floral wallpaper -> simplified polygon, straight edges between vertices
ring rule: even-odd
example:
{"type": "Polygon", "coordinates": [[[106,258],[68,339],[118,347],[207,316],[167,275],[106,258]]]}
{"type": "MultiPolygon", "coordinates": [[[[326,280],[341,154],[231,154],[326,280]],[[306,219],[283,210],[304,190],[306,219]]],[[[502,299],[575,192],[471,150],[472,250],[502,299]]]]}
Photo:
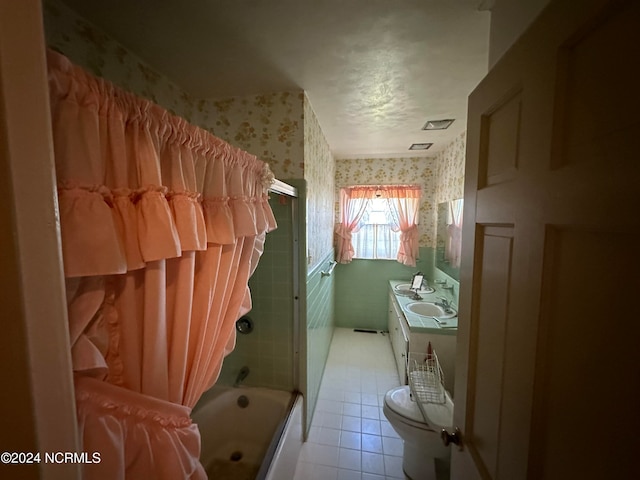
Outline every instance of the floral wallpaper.
{"type": "Polygon", "coordinates": [[[200,112],[200,124],[224,140],[255,155],[268,163],[278,179],[304,178],[304,136],[303,91],[296,92],[282,92],[223,99],[210,99],[199,102],[200,112]]]}
{"type": "Polygon", "coordinates": [[[464,191],[466,131],[460,134],[447,148],[437,154],[436,158],[438,167],[438,179],[436,191],[436,203],[438,203],[463,197],[464,191]]]}
{"type": "Polygon", "coordinates": [[[340,188],[352,185],[401,184],[419,184],[422,188],[422,197],[420,205],[420,247],[435,247],[435,238],[437,203],[447,200],[462,197],[463,192],[464,172],[465,134],[463,133],[442,151],[434,157],[343,159],[336,160],[335,188],[335,214],[337,220],[339,215],[337,201],[340,188]]]}
{"type": "Polygon", "coordinates": [[[107,79],[120,87],[161,105],[172,113],[200,126],[197,121],[198,111],[198,102],[172,82],[151,68],[143,61],[112,38],[85,20],[58,0],[44,0],[43,5],[43,15],[46,38],[49,47],[62,53],[75,63],[82,66],[95,75],[107,79]]]}
{"type": "Polygon", "coordinates": [[[304,178],[307,183],[307,262],[310,270],[333,249],[333,202],[335,163],[328,145],[309,100],[303,92],[281,92],[245,97],[237,97],[221,100],[205,100],[201,122],[219,137],[257,156],[268,163],[278,179],[283,180],[304,178]]]}
{"type": "Polygon", "coordinates": [[[304,99],[304,178],[307,183],[307,231],[308,265],[309,269],[318,264],[333,248],[333,237],[334,217],[333,213],[335,173],[336,169],[334,158],[311,105],[305,94],[304,99]]]}

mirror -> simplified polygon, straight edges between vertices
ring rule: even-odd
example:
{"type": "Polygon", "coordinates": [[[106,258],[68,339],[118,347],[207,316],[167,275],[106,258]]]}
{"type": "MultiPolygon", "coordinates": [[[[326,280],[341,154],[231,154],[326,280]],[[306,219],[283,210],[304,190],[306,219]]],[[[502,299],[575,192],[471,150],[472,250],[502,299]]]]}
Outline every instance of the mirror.
{"type": "Polygon", "coordinates": [[[438,204],[437,219],[436,246],[435,261],[436,267],[459,282],[459,274],[461,251],[462,221],[463,211],[463,199],[458,199],[438,204]]]}
{"type": "Polygon", "coordinates": [[[422,287],[424,276],[420,271],[413,276],[413,278],[411,286],[411,290],[420,290],[422,287]]]}

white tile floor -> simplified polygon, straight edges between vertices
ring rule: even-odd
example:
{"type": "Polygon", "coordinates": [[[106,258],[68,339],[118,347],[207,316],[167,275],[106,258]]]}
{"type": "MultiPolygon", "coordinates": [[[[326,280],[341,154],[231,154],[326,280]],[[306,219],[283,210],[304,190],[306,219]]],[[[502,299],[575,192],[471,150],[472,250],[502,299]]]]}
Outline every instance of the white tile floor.
{"type": "Polygon", "coordinates": [[[298,462],[294,480],[388,480],[405,479],[402,469],[402,442],[387,420],[382,411],[384,394],[391,388],[400,385],[388,335],[355,332],[351,329],[337,328],[334,333],[308,440],[303,446],[298,462]]]}

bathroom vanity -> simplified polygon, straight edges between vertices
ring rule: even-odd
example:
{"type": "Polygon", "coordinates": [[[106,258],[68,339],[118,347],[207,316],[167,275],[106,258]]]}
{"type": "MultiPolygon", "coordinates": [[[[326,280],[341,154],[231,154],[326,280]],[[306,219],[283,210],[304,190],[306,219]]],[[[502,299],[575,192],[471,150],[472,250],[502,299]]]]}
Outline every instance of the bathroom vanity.
{"type": "Polygon", "coordinates": [[[444,374],[445,387],[453,395],[455,354],[456,348],[457,324],[457,317],[448,318],[441,324],[437,323],[431,316],[418,315],[409,309],[417,303],[436,303],[439,298],[447,296],[436,286],[434,293],[418,293],[423,299],[417,300],[407,295],[399,294],[396,287],[407,282],[391,280],[389,285],[388,328],[392,347],[401,383],[407,384],[407,360],[409,352],[416,353],[427,352],[427,346],[429,342],[437,354],[444,374]]]}

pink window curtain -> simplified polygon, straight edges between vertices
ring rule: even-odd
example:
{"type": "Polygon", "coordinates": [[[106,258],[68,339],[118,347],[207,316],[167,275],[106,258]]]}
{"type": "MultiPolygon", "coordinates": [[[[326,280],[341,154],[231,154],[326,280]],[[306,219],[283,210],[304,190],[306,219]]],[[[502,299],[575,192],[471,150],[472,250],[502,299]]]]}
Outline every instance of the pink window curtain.
{"type": "Polygon", "coordinates": [[[461,259],[461,245],[463,204],[461,199],[449,201],[448,206],[449,209],[446,223],[447,227],[447,239],[445,247],[445,259],[452,267],[459,268],[461,259]]]}
{"type": "Polygon", "coordinates": [[[389,186],[385,188],[385,194],[388,200],[390,209],[401,233],[400,238],[400,246],[397,257],[398,262],[408,266],[415,266],[419,251],[418,210],[421,194],[421,190],[419,186],[389,186]]]}
{"type": "Polygon", "coordinates": [[[336,261],[345,264],[351,262],[355,253],[352,242],[352,233],[356,230],[361,219],[364,214],[370,198],[373,198],[374,194],[369,187],[350,187],[340,189],[340,222],[336,225],[334,235],[334,240],[336,251],[336,261]]]}
{"type": "Polygon", "coordinates": [[[49,51],[49,75],[63,254],[79,428],[83,451],[100,452],[101,462],[84,465],[84,479],[203,479],[207,477],[199,462],[200,436],[196,425],[191,423],[190,412],[200,395],[217,380],[224,357],[235,347],[235,320],[252,308],[247,283],[262,252],[265,234],[277,226],[265,194],[274,177],[266,164],[147,101],[123,91],[71,64],[64,56],[49,51]]]}
{"type": "Polygon", "coordinates": [[[354,186],[340,189],[340,208],[341,222],[336,225],[335,236],[336,260],[340,263],[348,263],[352,261],[355,252],[352,242],[352,234],[357,231],[359,223],[366,210],[369,200],[375,198],[387,198],[395,225],[396,231],[400,231],[400,245],[397,256],[397,261],[407,266],[415,266],[418,255],[419,242],[418,221],[418,210],[421,193],[420,186],[404,185],[396,186],[387,185],[383,186],[354,186]]]}

